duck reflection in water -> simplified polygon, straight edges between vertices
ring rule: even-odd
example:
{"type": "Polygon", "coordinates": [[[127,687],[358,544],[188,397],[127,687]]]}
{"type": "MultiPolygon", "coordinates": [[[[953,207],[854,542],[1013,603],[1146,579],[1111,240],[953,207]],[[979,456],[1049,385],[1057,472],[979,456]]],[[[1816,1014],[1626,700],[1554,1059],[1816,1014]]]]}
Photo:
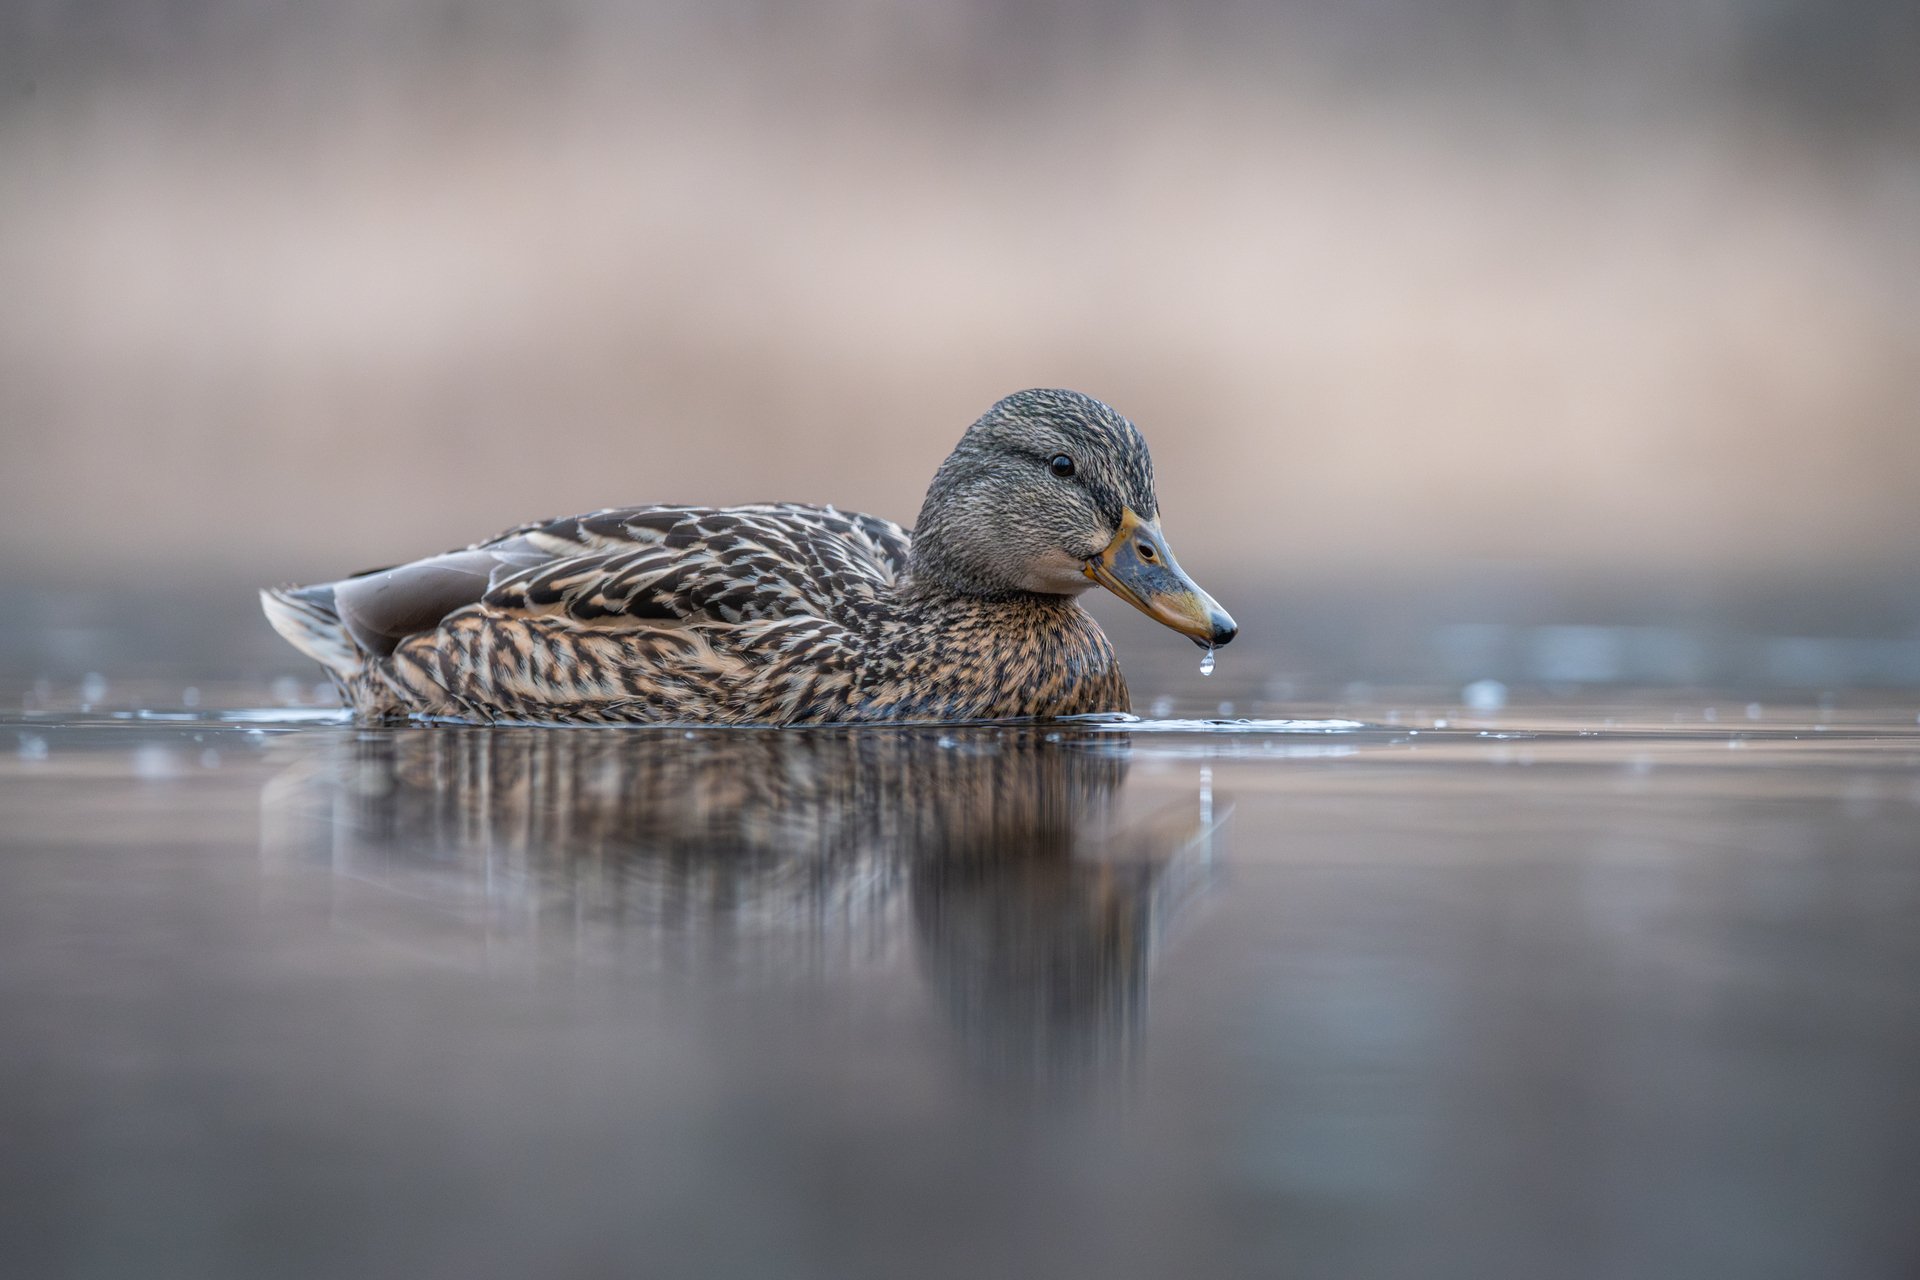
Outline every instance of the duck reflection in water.
{"type": "Polygon", "coordinates": [[[907,930],[920,967],[972,1065],[995,1077],[1044,1081],[1125,1063],[1139,1044],[1148,968],[1157,937],[1211,875],[1212,799],[1189,792],[1155,811],[1132,813],[1125,786],[1131,748],[1124,733],[1065,726],[942,730],[628,731],[556,733],[534,729],[405,729],[289,744],[302,750],[264,795],[267,858],[309,868],[322,860],[377,901],[399,895],[484,929],[488,940],[567,938],[569,955],[598,951],[720,960],[734,970],[775,972],[884,957],[907,930]]]}

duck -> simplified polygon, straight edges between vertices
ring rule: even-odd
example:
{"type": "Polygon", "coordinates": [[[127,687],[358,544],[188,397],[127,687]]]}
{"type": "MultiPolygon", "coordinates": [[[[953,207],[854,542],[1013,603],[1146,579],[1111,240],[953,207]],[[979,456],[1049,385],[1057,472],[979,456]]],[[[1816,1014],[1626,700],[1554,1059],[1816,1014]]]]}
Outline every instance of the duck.
{"type": "Polygon", "coordinates": [[[1161,526],[1152,459],[1140,429],[1110,406],[1078,391],[1038,388],[1003,397],[969,426],[933,476],[913,531],[878,516],[798,502],[722,507],[646,504],[526,523],[460,549],[326,583],[265,589],[260,600],[271,627],[326,670],[355,719],[367,723],[731,725],[888,724],[1036,719],[1131,711],[1129,692],[1112,645],[1078,598],[1097,585],[1210,650],[1238,634],[1233,618],[1178,566],[1161,526]]]}

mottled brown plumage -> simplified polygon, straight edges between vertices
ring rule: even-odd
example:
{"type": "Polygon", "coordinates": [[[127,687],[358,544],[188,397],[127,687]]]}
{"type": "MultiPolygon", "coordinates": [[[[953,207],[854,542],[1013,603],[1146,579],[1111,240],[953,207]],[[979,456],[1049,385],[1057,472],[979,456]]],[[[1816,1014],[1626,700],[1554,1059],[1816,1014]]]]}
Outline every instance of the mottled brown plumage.
{"type": "MultiPolygon", "coordinates": [[[[268,619],[289,640],[329,669],[356,713],[371,720],[418,716],[483,722],[799,724],[965,720],[1127,711],[1128,693],[1110,644],[1073,597],[1088,586],[1101,557],[1157,515],[1150,458],[1135,427],[1103,404],[1072,392],[1035,391],[1006,398],[971,428],[930,487],[917,538],[891,521],[823,506],[635,507],[525,525],[462,550],[327,584],[263,592],[268,619]]],[[[1128,569],[1133,602],[1190,585],[1167,554],[1151,527],[1158,563],[1128,569]]],[[[1213,638],[1224,644],[1233,626],[1203,595],[1194,597],[1213,609],[1213,638]]]]}

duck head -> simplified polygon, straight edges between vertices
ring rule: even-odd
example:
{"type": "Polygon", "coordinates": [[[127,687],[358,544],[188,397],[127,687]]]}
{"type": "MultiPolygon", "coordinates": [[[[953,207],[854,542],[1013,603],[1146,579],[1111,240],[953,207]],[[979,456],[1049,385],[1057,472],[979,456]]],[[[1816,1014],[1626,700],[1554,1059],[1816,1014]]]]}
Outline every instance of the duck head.
{"type": "Polygon", "coordinates": [[[1027,593],[1074,596],[1098,583],[1159,622],[1207,646],[1226,645],[1238,631],[1231,617],[1179,567],[1161,529],[1151,456],[1136,426],[1104,403],[1074,391],[1036,388],[1003,398],[971,426],[935,475],[920,515],[912,546],[913,575],[960,593],[989,598],[1027,593]]]}

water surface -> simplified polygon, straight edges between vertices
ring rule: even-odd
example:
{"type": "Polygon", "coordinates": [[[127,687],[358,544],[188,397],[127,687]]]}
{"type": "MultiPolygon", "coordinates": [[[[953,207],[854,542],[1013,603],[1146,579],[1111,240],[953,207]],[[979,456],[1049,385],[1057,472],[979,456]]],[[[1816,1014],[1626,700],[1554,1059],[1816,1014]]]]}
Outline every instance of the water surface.
{"type": "Polygon", "coordinates": [[[1635,701],[1468,710],[1438,696],[1339,708],[1240,704],[1244,722],[1188,701],[1145,723],[782,732],[352,727],[299,688],[267,711],[265,690],[197,690],[192,699],[27,690],[0,729],[0,1061],[9,1274],[44,1276],[1603,1276],[1910,1276],[1920,1264],[1910,1209],[1920,1171],[1920,744],[1911,707],[1635,701]]]}

